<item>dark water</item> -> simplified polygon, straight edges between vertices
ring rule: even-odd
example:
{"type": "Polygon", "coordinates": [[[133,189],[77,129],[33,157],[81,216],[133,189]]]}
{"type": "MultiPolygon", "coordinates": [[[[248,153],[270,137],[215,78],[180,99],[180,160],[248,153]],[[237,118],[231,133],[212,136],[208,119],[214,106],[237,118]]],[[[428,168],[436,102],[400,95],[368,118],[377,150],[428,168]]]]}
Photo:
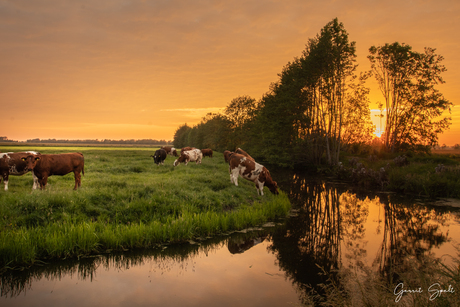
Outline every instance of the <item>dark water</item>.
{"type": "Polygon", "coordinates": [[[334,275],[337,269],[348,268],[355,270],[370,269],[389,276],[391,266],[397,265],[401,267],[410,262],[410,269],[414,269],[414,259],[442,259],[449,263],[449,255],[457,256],[456,246],[460,243],[460,212],[457,208],[426,205],[426,200],[402,198],[394,194],[355,191],[343,184],[291,173],[275,173],[276,178],[284,191],[289,193],[295,210],[289,219],[257,228],[211,239],[158,249],[97,256],[78,260],[61,261],[31,268],[20,272],[7,272],[2,275],[0,306],[217,306],[301,306],[308,292],[313,289],[321,293],[321,289],[318,285],[334,275]]]}

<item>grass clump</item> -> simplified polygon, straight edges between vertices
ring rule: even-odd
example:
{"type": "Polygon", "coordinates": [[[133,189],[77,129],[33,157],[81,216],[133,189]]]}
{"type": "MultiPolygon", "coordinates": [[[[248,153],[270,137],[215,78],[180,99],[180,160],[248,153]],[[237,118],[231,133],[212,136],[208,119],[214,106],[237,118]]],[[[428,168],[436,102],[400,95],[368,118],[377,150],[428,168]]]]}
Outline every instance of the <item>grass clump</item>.
{"type": "MultiPolygon", "coordinates": [[[[276,197],[267,190],[263,197],[259,196],[252,182],[241,179],[239,188],[230,183],[228,166],[224,161],[222,154],[216,153],[214,157],[204,159],[201,165],[194,164],[173,166],[174,157],[168,157],[162,166],[156,166],[150,156],[156,149],[114,149],[83,147],[71,151],[83,152],[85,159],[85,174],[82,178],[82,187],[77,191],[73,191],[73,174],[49,177],[46,191],[32,191],[32,175],[10,176],[9,191],[0,190],[0,267],[31,264],[44,259],[73,257],[109,251],[156,246],[160,244],[181,242],[200,237],[205,237],[253,226],[281,217],[285,217],[290,208],[288,197],[282,192],[276,197]]],[[[37,150],[43,153],[58,153],[70,150],[49,147],[37,150]]],[[[14,148],[0,148],[0,151],[19,151],[14,148]]]]}

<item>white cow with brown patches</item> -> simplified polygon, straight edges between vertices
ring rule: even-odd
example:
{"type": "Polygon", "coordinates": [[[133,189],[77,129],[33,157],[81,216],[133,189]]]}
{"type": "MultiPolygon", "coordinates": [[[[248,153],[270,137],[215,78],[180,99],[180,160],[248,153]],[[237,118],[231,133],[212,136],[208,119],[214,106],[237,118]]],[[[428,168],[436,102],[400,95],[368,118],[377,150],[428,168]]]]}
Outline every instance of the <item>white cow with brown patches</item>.
{"type": "Polygon", "coordinates": [[[278,189],[277,183],[272,180],[270,173],[267,168],[243,155],[234,153],[229,157],[229,164],[230,178],[231,182],[238,186],[238,175],[250,181],[254,182],[259,195],[263,195],[263,189],[266,185],[272,193],[276,195],[279,194],[278,189]]]}
{"type": "Polygon", "coordinates": [[[190,162],[196,162],[196,164],[201,164],[202,159],[203,155],[200,149],[194,149],[186,151],[182,151],[180,157],[174,161],[173,165],[176,166],[183,162],[187,165],[189,161],[190,162]]]}

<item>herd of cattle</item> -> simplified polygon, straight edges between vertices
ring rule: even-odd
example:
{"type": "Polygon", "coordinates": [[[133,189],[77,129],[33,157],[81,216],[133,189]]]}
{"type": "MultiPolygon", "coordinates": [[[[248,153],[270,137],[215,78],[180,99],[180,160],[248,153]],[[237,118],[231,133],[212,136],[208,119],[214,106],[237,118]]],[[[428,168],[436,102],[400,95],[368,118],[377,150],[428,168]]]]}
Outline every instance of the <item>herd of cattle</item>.
{"type": "MultiPolygon", "coordinates": [[[[71,172],[74,172],[75,183],[74,190],[81,186],[81,174],[84,174],[84,159],[83,154],[79,153],[47,154],[43,154],[33,151],[26,152],[6,153],[0,153],[0,172],[1,176],[0,183],[3,178],[5,191],[8,191],[8,185],[9,175],[23,175],[31,170],[33,177],[33,189],[45,189],[49,175],[65,175],[71,172]]],[[[230,181],[238,187],[238,175],[255,183],[259,195],[263,195],[263,187],[266,185],[273,194],[278,194],[278,189],[277,184],[271,177],[270,173],[267,168],[257,162],[247,153],[239,147],[235,152],[225,151],[224,156],[225,162],[229,163],[230,181]]],[[[177,166],[181,163],[196,162],[196,164],[201,164],[202,159],[207,156],[212,158],[213,152],[211,149],[199,149],[192,147],[186,147],[182,148],[179,156],[175,148],[168,146],[163,146],[158,150],[152,156],[156,165],[163,165],[167,155],[178,157],[172,165],[177,166]]]]}

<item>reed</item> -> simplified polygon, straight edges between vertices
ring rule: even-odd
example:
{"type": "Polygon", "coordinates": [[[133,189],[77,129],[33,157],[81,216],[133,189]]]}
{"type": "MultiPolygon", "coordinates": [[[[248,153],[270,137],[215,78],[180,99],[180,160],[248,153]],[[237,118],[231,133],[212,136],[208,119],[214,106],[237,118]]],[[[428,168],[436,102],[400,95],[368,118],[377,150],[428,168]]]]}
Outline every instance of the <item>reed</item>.
{"type": "MultiPolygon", "coordinates": [[[[0,189],[0,267],[27,265],[44,259],[76,257],[95,253],[157,246],[161,244],[182,242],[198,238],[204,238],[261,224],[269,220],[285,217],[290,208],[288,197],[282,192],[276,197],[267,190],[263,197],[257,195],[256,187],[250,182],[240,179],[238,188],[230,183],[228,166],[224,161],[222,154],[216,153],[213,159],[205,158],[201,165],[190,164],[173,167],[174,157],[168,157],[162,166],[156,166],[150,156],[156,149],[138,149],[88,148],[71,148],[85,155],[85,174],[82,178],[82,188],[73,192],[73,174],[50,177],[47,190],[32,191],[32,176],[28,174],[19,177],[11,176],[8,193],[0,189]]],[[[41,153],[68,152],[68,148],[37,148],[41,153]]],[[[1,152],[12,151],[8,148],[0,148],[1,152]]]]}

